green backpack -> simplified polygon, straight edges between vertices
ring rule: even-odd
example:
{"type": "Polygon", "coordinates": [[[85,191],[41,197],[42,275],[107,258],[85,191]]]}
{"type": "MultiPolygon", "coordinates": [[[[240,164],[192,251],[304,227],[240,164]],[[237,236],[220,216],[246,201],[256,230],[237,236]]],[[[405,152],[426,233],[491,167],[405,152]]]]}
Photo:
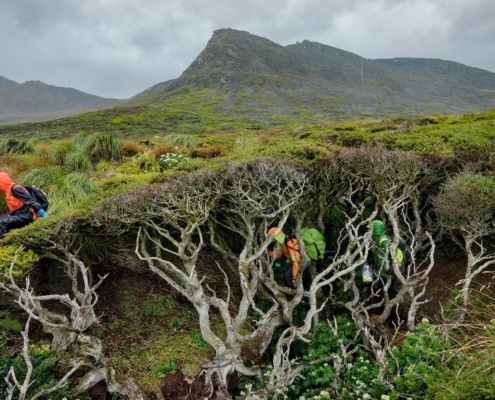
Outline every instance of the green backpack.
{"type": "Polygon", "coordinates": [[[317,229],[313,228],[302,228],[301,231],[302,238],[304,242],[304,245],[310,259],[315,261],[324,259],[325,252],[326,246],[326,242],[323,236],[317,229]]]}

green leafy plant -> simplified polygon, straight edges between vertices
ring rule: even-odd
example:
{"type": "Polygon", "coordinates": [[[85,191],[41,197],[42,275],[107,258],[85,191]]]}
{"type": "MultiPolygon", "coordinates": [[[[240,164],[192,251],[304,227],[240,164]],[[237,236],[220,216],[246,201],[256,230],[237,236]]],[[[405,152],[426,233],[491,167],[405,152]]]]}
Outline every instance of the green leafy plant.
{"type": "MultiPolygon", "coordinates": [[[[57,357],[54,351],[50,350],[49,346],[31,346],[29,350],[30,357],[33,365],[33,374],[31,378],[31,385],[27,394],[27,398],[31,398],[35,394],[44,389],[50,388],[56,385],[58,381],[58,377],[51,371],[57,360],[57,357]]],[[[7,376],[9,369],[13,366],[17,379],[21,382],[25,379],[27,368],[23,358],[19,356],[13,358],[5,355],[0,358],[0,377],[7,376]]],[[[39,398],[42,400],[61,399],[69,395],[68,382],[63,388],[39,398]]],[[[7,398],[7,386],[3,383],[0,387],[0,398],[4,399],[7,398]]]]}
{"type": "Polygon", "coordinates": [[[19,332],[22,330],[22,326],[19,321],[11,319],[2,319],[4,320],[0,320],[0,327],[12,332],[19,332]]]}
{"type": "MultiPolygon", "coordinates": [[[[348,359],[343,360],[344,366],[340,372],[339,399],[378,398],[383,394],[387,393],[389,389],[377,380],[379,369],[370,359],[367,353],[361,348],[348,359]]],[[[326,389],[332,388],[335,375],[335,371],[332,361],[312,365],[305,370],[304,379],[296,379],[286,393],[289,398],[298,398],[302,396],[308,399],[313,398],[324,398],[329,395],[326,389]]],[[[301,363],[332,355],[342,357],[340,346],[328,324],[323,322],[317,328],[315,333],[309,337],[310,341],[309,345],[301,347],[299,351],[302,356],[301,363]]],[[[336,317],[339,338],[345,346],[354,342],[354,346],[359,346],[359,339],[356,339],[356,329],[354,324],[347,315],[343,314],[336,317]]]]}
{"type": "Polygon", "coordinates": [[[25,154],[34,152],[34,147],[26,141],[13,138],[8,139],[0,140],[0,155],[7,154],[25,154]]]}
{"type": "Polygon", "coordinates": [[[178,369],[177,365],[173,362],[171,362],[165,365],[163,365],[153,366],[151,373],[152,378],[157,379],[163,378],[167,375],[171,375],[175,374],[178,369]]]}
{"type": "Polygon", "coordinates": [[[65,165],[68,155],[74,152],[76,149],[72,142],[56,142],[48,147],[45,153],[49,161],[54,165],[61,166],[65,165]]]}
{"type": "Polygon", "coordinates": [[[87,156],[80,152],[75,152],[67,155],[64,164],[68,169],[69,171],[74,172],[78,172],[85,173],[92,172],[94,168],[87,156]]]}
{"type": "Polygon", "coordinates": [[[173,328],[176,330],[181,330],[183,327],[183,323],[181,319],[176,319],[172,324],[173,328]]]}

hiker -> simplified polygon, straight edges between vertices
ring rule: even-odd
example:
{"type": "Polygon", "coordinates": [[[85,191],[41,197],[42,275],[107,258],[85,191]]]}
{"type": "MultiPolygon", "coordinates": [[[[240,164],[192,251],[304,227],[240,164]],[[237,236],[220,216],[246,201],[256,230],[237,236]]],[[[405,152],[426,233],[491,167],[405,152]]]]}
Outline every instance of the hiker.
{"type": "Polygon", "coordinates": [[[14,229],[23,227],[31,223],[39,217],[45,218],[49,216],[49,215],[29,192],[26,188],[12,181],[8,174],[0,172],[0,189],[5,195],[6,202],[10,212],[8,216],[0,221],[0,239],[3,239],[5,234],[11,230],[14,229]]]}
{"type": "MultiPolygon", "coordinates": [[[[390,249],[392,242],[389,236],[385,232],[385,227],[382,221],[375,219],[369,227],[373,229],[372,237],[376,245],[376,250],[374,253],[374,261],[375,265],[380,271],[380,275],[387,279],[387,275],[391,275],[395,276],[393,262],[393,258],[391,255],[390,249]],[[386,259],[385,259],[388,255],[388,264],[386,259]]],[[[396,249],[396,256],[400,268],[404,257],[402,251],[398,246],[396,249]]]]}
{"type": "Polygon", "coordinates": [[[284,257],[291,262],[291,266],[286,272],[284,278],[287,287],[295,289],[296,285],[296,281],[300,258],[299,246],[296,239],[286,236],[283,231],[275,227],[273,227],[268,230],[267,235],[268,236],[275,232],[274,239],[277,243],[275,251],[269,251],[268,254],[271,257],[280,258],[284,257]]]}
{"type": "MultiPolygon", "coordinates": [[[[391,276],[393,280],[397,277],[394,271],[394,262],[390,250],[392,242],[389,236],[386,235],[385,231],[385,227],[382,221],[378,220],[374,220],[368,227],[373,229],[372,237],[375,243],[374,262],[376,268],[379,272],[379,278],[376,280],[379,291],[381,289],[380,297],[384,296],[383,290],[388,276],[391,276]]],[[[404,255],[401,249],[397,246],[396,251],[396,257],[400,268],[402,266],[404,255]]]]}
{"type": "MultiPolygon", "coordinates": [[[[299,245],[296,239],[290,236],[285,234],[274,226],[268,231],[267,236],[277,231],[274,238],[277,242],[276,250],[268,253],[271,257],[282,258],[284,255],[287,260],[291,261],[291,267],[285,272],[285,282],[288,287],[295,288],[295,282],[297,275],[298,268],[300,260],[300,254],[299,245]]],[[[324,238],[318,230],[314,228],[302,228],[301,233],[302,237],[309,260],[310,259],[304,268],[304,272],[311,265],[311,261],[318,263],[324,260],[326,243],[324,238]]]]}

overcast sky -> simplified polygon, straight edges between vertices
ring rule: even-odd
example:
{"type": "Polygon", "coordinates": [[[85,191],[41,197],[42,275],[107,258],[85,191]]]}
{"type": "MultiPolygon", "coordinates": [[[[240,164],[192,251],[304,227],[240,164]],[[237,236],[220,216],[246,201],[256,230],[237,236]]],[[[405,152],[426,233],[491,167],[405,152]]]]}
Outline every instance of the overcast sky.
{"type": "Polygon", "coordinates": [[[495,0],[139,0],[0,0],[0,75],[20,83],[30,80],[37,80],[57,86],[70,87],[105,97],[128,98],[159,82],[178,77],[205,47],[214,30],[229,27],[267,38],[281,45],[288,45],[305,39],[347,50],[367,58],[421,57],[446,59],[495,72],[495,0]]]}

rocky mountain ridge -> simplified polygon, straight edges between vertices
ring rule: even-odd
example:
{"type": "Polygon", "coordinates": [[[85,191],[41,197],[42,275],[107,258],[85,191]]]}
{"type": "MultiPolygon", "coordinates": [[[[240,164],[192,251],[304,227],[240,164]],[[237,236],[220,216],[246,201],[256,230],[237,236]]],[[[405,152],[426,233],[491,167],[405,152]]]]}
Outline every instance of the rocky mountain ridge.
{"type": "Polygon", "coordinates": [[[223,110],[233,116],[246,115],[270,122],[271,117],[266,115],[306,114],[315,121],[322,118],[349,117],[384,117],[398,115],[414,115],[477,112],[495,108],[495,74],[487,71],[440,59],[402,58],[370,60],[349,52],[315,42],[305,41],[284,47],[264,38],[245,32],[228,29],[222,29],[214,32],[206,47],[180,77],[158,91],[152,93],[155,103],[171,97],[181,97],[181,91],[209,90],[223,95],[223,110]]]}
{"type": "Polygon", "coordinates": [[[0,76],[0,125],[23,122],[29,122],[42,121],[59,118],[112,107],[123,102],[123,100],[113,99],[108,99],[88,94],[72,88],[66,88],[49,85],[39,81],[28,81],[22,84],[17,83],[6,78],[0,76]]]}

